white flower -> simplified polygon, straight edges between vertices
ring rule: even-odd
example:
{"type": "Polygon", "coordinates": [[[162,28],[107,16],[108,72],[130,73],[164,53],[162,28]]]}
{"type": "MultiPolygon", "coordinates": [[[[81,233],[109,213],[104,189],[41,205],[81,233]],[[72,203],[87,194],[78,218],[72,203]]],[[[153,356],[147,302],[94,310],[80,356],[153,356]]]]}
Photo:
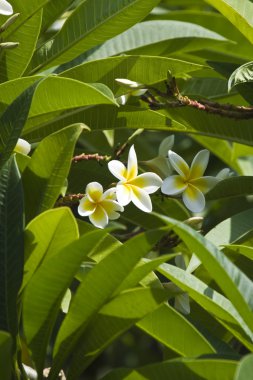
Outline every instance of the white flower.
{"type": "Polygon", "coordinates": [[[205,171],[209,160],[209,151],[205,149],[200,151],[194,158],[190,168],[183,158],[171,150],[168,153],[172,167],[177,171],[178,175],[174,175],[166,178],[162,184],[161,191],[165,194],[175,196],[182,194],[182,198],[185,205],[191,212],[199,212],[203,210],[205,206],[205,199],[204,194],[212,188],[220,180],[217,178],[209,176],[202,177],[205,171]]]}
{"type": "Polygon", "coordinates": [[[120,215],[118,211],[122,212],[124,209],[116,200],[115,188],[111,188],[103,193],[103,189],[102,185],[97,182],[90,182],[86,187],[86,194],[80,201],[78,208],[78,213],[82,216],[88,216],[90,221],[94,225],[99,228],[104,228],[108,223],[110,218],[112,220],[119,219],[120,215]]]}
{"type": "Polygon", "coordinates": [[[229,168],[223,168],[225,169],[220,170],[216,176],[217,179],[222,180],[229,178],[232,174],[232,173],[229,168]]]}
{"type": "Polygon", "coordinates": [[[126,79],[122,78],[118,78],[116,79],[115,79],[119,84],[129,89],[129,91],[125,94],[117,98],[116,98],[119,104],[121,105],[125,105],[130,96],[135,96],[137,97],[142,95],[146,93],[147,89],[143,88],[144,85],[141,83],[136,82],[126,79]]]}
{"type": "Polygon", "coordinates": [[[28,155],[31,149],[31,146],[26,140],[19,138],[15,147],[14,150],[17,153],[21,153],[25,155],[28,155]]]}
{"type": "Polygon", "coordinates": [[[0,14],[5,15],[12,15],[13,13],[13,9],[10,3],[9,3],[5,0],[0,0],[0,14]]]}
{"type": "Polygon", "coordinates": [[[132,201],[138,208],[145,212],[152,212],[152,205],[151,200],[149,194],[153,193],[158,190],[162,183],[161,178],[157,174],[149,172],[142,174],[138,175],[138,168],[137,159],[134,147],[134,145],[132,145],[129,151],[127,169],[123,163],[117,160],[113,160],[108,163],[108,167],[111,172],[114,176],[120,180],[116,187],[116,193],[119,204],[123,206],[127,205],[132,201]]]}

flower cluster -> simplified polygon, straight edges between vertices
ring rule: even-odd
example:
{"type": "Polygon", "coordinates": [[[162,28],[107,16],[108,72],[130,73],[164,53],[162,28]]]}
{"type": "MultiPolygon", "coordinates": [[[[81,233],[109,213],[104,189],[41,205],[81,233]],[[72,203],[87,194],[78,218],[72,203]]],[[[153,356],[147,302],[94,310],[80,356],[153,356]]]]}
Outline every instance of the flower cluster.
{"type": "MultiPolygon", "coordinates": [[[[111,160],[108,164],[109,171],[119,180],[115,187],[103,192],[103,187],[97,182],[92,182],[87,185],[86,190],[86,194],[80,201],[78,211],[81,216],[88,216],[90,220],[96,227],[103,228],[108,224],[109,220],[114,220],[120,217],[119,212],[123,212],[125,207],[131,202],[142,211],[147,212],[152,212],[152,203],[149,195],[161,188],[162,193],[169,196],[177,197],[182,196],[183,202],[188,209],[193,212],[201,212],[205,206],[205,199],[204,194],[208,191],[220,181],[229,175],[229,169],[224,169],[215,177],[204,175],[209,159],[209,151],[205,149],[200,151],[195,157],[190,168],[184,159],[170,149],[168,151],[168,158],[163,157],[165,145],[171,148],[175,138],[171,138],[161,145],[158,158],[164,160],[163,171],[160,170],[162,178],[153,172],[149,172],[138,174],[138,164],[134,144],[130,148],[126,167],[120,160],[111,160]],[[172,175],[173,168],[178,174],[172,175]]],[[[156,167],[156,159],[146,161],[146,166],[156,167]]]]}

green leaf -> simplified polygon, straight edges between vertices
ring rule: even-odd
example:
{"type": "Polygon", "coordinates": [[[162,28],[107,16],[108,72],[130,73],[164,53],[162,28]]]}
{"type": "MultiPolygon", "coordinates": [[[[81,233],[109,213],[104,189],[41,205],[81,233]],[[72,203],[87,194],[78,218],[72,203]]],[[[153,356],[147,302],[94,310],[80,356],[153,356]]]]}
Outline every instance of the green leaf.
{"type": "Polygon", "coordinates": [[[35,362],[39,375],[41,376],[46,357],[47,345],[57,316],[60,308],[61,302],[71,282],[81,263],[89,253],[93,246],[99,239],[105,235],[105,231],[100,230],[96,230],[85,235],[79,239],[67,245],[56,253],[52,254],[41,265],[28,284],[25,290],[23,306],[23,322],[26,339],[29,347],[32,352],[32,357],[35,362]]]}
{"type": "Polygon", "coordinates": [[[12,367],[11,358],[12,344],[12,340],[11,335],[3,331],[0,331],[0,378],[6,380],[11,380],[11,373],[12,367]]]}
{"type": "Polygon", "coordinates": [[[252,35],[253,27],[253,23],[251,17],[253,10],[253,5],[251,1],[245,0],[240,0],[240,3],[236,0],[204,0],[210,4],[217,9],[252,43],[253,43],[253,33],[252,35]]]}
{"type": "Polygon", "coordinates": [[[235,375],[233,379],[234,380],[245,380],[250,379],[251,375],[252,377],[253,365],[253,354],[249,354],[242,358],[237,367],[235,375]]]}
{"type": "Polygon", "coordinates": [[[172,228],[185,243],[192,252],[199,258],[203,265],[211,275],[214,281],[217,283],[224,293],[231,301],[252,332],[253,332],[253,322],[252,318],[253,302],[251,295],[253,291],[253,284],[251,280],[225,256],[222,252],[217,249],[217,247],[197,232],[184,224],[163,216],[163,219],[168,221],[172,228]]]}
{"type": "Polygon", "coordinates": [[[235,87],[250,104],[252,104],[253,100],[252,92],[253,86],[252,87],[253,76],[253,71],[252,73],[253,66],[253,62],[249,62],[239,67],[233,72],[229,78],[228,85],[228,90],[230,91],[235,87]]]}
{"type": "Polygon", "coordinates": [[[149,252],[152,247],[164,233],[164,229],[157,229],[139,235],[131,239],[113,251],[110,255],[106,256],[104,260],[100,261],[86,276],[80,285],[73,299],[68,313],[62,324],[57,337],[54,350],[54,359],[49,380],[55,379],[58,374],[59,370],[68,356],[73,353],[74,347],[78,347],[79,341],[92,317],[94,317],[99,310],[108,300],[121,284],[142,257],[149,252]]]}
{"type": "Polygon", "coordinates": [[[208,200],[222,199],[232,197],[236,197],[246,195],[252,195],[253,193],[253,180],[251,176],[241,176],[239,177],[231,177],[221,181],[211,190],[207,193],[206,198],[208,200]]]}
{"type": "Polygon", "coordinates": [[[217,246],[221,246],[242,241],[246,239],[248,235],[253,229],[253,223],[252,216],[253,208],[242,212],[235,215],[230,218],[226,219],[220,223],[207,233],[205,237],[210,241],[217,246]]]}
{"type": "Polygon", "coordinates": [[[83,129],[82,124],[67,127],[47,137],[39,144],[32,156],[32,157],[23,174],[23,181],[25,193],[26,217],[28,221],[30,220],[40,213],[52,207],[56,201],[61,189],[68,174],[75,145],[78,138],[83,129]]]}
{"type": "Polygon", "coordinates": [[[20,94],[6,109],[0,118],[0,124],[1,134],[0,143],[1,161],[1,165],[8,160],[15,146],[23,128],[26,122],[30,108],[34,93],[40,81],[36,81],[33,85],[29,87],[20,94]]]}
{"type": "Polygon", "coordinates": [[[101,379],[106,380],[121,380],[125,379],[130,380],[142,380],[146,379],[151,380],[171,379],[184,380],[199,380],[203,379],[208,380],[231,380],[235,372],[237,363],[234,361],[223,359],[173,359],[175,360],[165,361],[161,363],[157,363],[134,369],[118,369],[111,372],[101,379]]]}
{"type": "Polygon", "coordinates": [[[215,353],[215,350],[203,335],[181,314],[168,304],[164,304],[156,310],[145,317],[144,319],[137,323],[138,327],[150,335],[158,341],[181,356],[198,356],[210,353],[215,353]],[[194,342],[194,345],[191,343],[194,342]]]}
{"type": "Polygon", "coordinates": [[[206,310],[232,333],[240,341],[248,348],[252,351],[253,349],[253,335],[237,311],[229,300],[193,275],[175,266],[168,264],[163,264],[158,268],[159,272],[175,284],[181,289],[189,294],[190,297],[206,310]]]}
{"type": "Polygon", "coordinates": [[[55,66],[71,60],[82,53],[122,32],[141,20],[150,12],[153,7],[159,3],[159,0],[100,0],[98,4],[92,0],[87,0],[79,5],[66,21],[62,28],[52,40],[48,41],[36,51],[30,68],[32,73],[44,68],[55,66]]]}
{"type": "Polygon", "coordinates": [[[251,260],[253,260],[253,247],[246,246],[244,245],[231,244],[224,247],[227,248],[228,248],[229,252],[234,252],[235,254],[239,254],[244,256],[251,260]]]}
{"type": "Polygon", "coordinates": [[[18,42],[19,46],[13,49],[7,49],[5,53],[0,61],[0,82],[5,82],[5,81],[14,79],[22,76],[26,69],[31,59],[36,46],[40,30],[41,24],[42,14],[42,10],[36,13],[23,24],[15,31],[11,34],[11,38],[13,42],[18,42]]]}
{"type": "Polygon", "coordinates": [[[83,54],[74,61],[77,65],[87,60],[95,60],[115,55],[119,55],[123,53],[134,54],[140,54],[152,56],[166,56],[166,48],[170,51],[176,50],[181,40],[182,45],[184,48],[189,44],[189,50],[193,50],[191,44],[193,40],[196,45],[195,39],[200,42],[200,45],[195,46],[195,50],[207,44],[211,45],[212,44],[223,43],[227,41],[224,37],[216,33],[201,27],[195,24],[177,21],[162,20],[160,21],[148,21],[141,23],[135,25],[130,29],[108,41],[96,49],[94,49],[83,54]],[[170,42],[172,46],[170,50],[170,42]]]}
{"type": "Polygon", "coordinates": [[[25,233],[25,259],[24,274],[22,288],[24,288],[44,260],[50,257],[79,237],[78,228],[76,221],[71,211],[66,207],[50,210],[49,210],[41,214],[31,221],[26,228],[25,233]]]}
{"type": "Polygon", "coordinates": [[[146,56],[139,56],[124,56],[107,58],[92,62],[88,62],[68,70],[61,73],[60,76],[71,78],[84,82],[101,82],[110,87],[114,93],[118,94],[119,92],[123,93],[127,92],[114,80],[117,78],[125,78],[150,85],[167,79],[167,72],[170,71],[173,76],[179,76],[186,73],[203,69],[203,66],[192,63],[170,58],[146,56]]]}
{"type": "Polygon", "coordinates": [[[164,289],[146,288],[138,288],[136,289],[131,289],[120,294],[102,307],[94,320],[89,325],[87,332],[84,336],[80,345],[75,351],[75,354],[69,368],[67,375],[70,380],[76,379],[91,362],[112,342],[125,331],[131,327],[136,322],[141,319],[154,310],[169,296],[164,289]]]}
{"type": "Polygon", "coordinates": [[[43,16],[41,30],[42,33],[48,29],[53,23],[55,21],[61,16],[64,11],[68,9],[68,8],[74,0],[52,0],[54,1],[49,1],[43,8],[43,16]]]}
{"type": "Polygon", "coordinates": [[[14,155],[5,163],[0,172],[0,259],[0,329],[10,332],[14,339],[16,338],[18,323],[17,298],[18,293],[22,280],[24,253],[23,228],[23,194],[20,176],[15,160],[14,155]]]}

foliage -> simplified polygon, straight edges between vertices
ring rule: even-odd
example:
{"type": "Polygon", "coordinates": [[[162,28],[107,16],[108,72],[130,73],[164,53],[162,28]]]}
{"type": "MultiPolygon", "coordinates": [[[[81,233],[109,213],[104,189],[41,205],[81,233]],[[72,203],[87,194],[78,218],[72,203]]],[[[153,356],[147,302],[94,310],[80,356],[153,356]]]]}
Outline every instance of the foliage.
{"type": "Polygon", "coordinates": [[[10,1],[0,0],[0,380],[57,379],[61,370],[61,379],[136,379],[249,380],[253,367],[253,203],[252,61],[253,25],[251,18],[253,5],[251,0],[56,0],[10,1]]]}

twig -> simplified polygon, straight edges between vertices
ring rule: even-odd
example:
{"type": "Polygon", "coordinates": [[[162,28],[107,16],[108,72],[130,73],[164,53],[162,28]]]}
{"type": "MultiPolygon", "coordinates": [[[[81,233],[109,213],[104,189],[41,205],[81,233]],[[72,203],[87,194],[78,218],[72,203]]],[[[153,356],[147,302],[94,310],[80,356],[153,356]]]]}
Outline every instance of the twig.
{"type": "Polygon", "coordinates": [[[111,157],[106,155],[99,155],[98,153],[92,154],[88,154],[82,153],[82,154],[74,156],[72,159],[73,162],[77,162],[85,160],[96,160],[97,162],[104,161],[109,161],[111,157]]]}

